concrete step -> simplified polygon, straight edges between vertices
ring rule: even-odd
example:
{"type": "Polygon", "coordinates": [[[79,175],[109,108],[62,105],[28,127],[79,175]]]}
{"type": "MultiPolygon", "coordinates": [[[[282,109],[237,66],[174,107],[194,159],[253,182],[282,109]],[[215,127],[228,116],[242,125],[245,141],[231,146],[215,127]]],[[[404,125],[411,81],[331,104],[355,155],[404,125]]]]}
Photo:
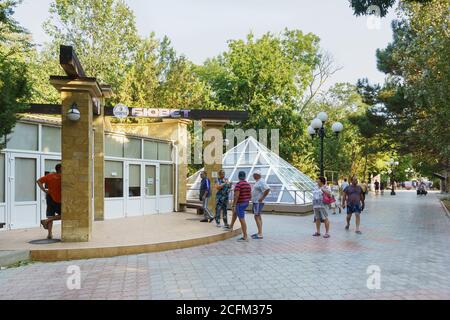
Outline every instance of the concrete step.
{"type": "Polygon", "coordinates": [[[30,251],[28,250],[19,250],[15,251],[0,251],[0,267],[6,267],[15,264],[19,262],[26,261],[30,260],[30,251]]]}

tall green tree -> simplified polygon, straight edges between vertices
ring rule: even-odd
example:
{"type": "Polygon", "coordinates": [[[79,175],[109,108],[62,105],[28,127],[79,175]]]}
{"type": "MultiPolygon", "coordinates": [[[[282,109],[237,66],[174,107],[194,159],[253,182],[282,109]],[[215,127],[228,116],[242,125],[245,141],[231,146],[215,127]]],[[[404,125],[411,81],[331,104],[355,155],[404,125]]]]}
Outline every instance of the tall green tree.
{"type": "Polygon", "coordinates": [[[30,85],[26,78],[27,68],[24,58],[24,54],[31,46],[28,40],[28,35],[24,29],[13,19],[14,9],[19,3],[19,1],[2,1],[0,4],[0,120],[0,150],[5,147],[5,141],[3,137],[10,133],[13,128],[18,117],[17,113],[26,109],[24,102],[30,95],[30,85]]]}
{"type": "Polygon", "coordinates": [[[213,101],[217,104],[230,109],[249,111],[249,119],[239,127],[245,129],[280,129],[280,155],[289,161],[293,160],[296,154],[300,154],[308,147],[300,137],[304,134],[305,125],[301,116],[297,111],[299,104],[302,100],[305,89],[312,80],[313,72],[318,62],[319,38],[311,33],[305,34],[298,30],[286,30],[280,34],[267,33],[257,39],[253,34],[249,34],[245,40],[235,40],[229,41],[228,50],[219,56],[209,60],[197,72],[201,79],[205,81],[211,88],[213,101]]]}
{"type": "Polygon", "coordinates": [[[450,131],[449,127],[450,111],[448,107],[450,82],[450,67],[447,60],[450,55],[450,34],[448,26],[448,0],[432,0],[424,3],[416,2],[401,3],[401,17],[393,23],[394,40],[386,49],[377,51],[378,63],[378,68],[388,76],[384,86],[372,86],[366,81],[360,82],[359,86],[362,93],[366,98],[371,107],[365,119],[376,127],[380,135],[390,140],[400,154],[411,154],[422,173],[429,174],[435,171],[446,170],[450,169],[450,131]]]}
{"type": "Polygon", "coordinates": [[[44,24],[44,30],[52,39],[50,43],[46,44],[42,51],[34,60],[36,68],[47,65],[40,75],[39,93],[35,95],[38,99],[49,94],[52,99],[52,90],[49,84],[45,85],[49,74],[60,74],[61,72],[58,62],[59,45],[72,45],[75,49],[87,74],[97,77],[99,81],[110,84],[114,92],[118,92],[123,83],[125,75],[139,41],[134,15],[132,11],[123,0],[54,0],[50,7],[50,17],[44,24]]]}

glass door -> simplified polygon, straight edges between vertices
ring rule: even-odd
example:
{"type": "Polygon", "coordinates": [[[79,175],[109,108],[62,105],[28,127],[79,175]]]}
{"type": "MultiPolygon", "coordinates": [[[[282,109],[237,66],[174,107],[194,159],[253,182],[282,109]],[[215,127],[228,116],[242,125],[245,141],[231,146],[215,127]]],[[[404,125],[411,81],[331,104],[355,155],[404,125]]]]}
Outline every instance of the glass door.
{"type": "MultiPolygon", "coordinates": [[[[41,168],[39,177],[41,177],[51,173],[56,173],[56,168],[55,170],[56,165],[61,164],[61,160],[60,157],[56,156],[42,156],[41,159],[41,168]]],[[[41,219],[45,219],[46,217],[47,203],[46,194],[45,194],[38,189],[40,195],[41,219]]],[[[60,224],[59,220],[58,222],[57,220],[56,224],[60,224]]]]}
{"type": "Polygon", "coordinates": [[[159,204],[158,200],[160,192],[159,189],[159,164],[145,164],[144,181],[145,188],[144,207],[144,214],[155,214],[159,212],[159,204]]]}
{"type": "Polygon", "coordinates": [[[127,195],[126,200],[126,217],[135,216],[139,216],[143,215],[143,197],[142,174],[142,164],[140,163],[126,162],[126,191],[127,195]]]}
{"type": "Polygon", "coordinates": [[[40,223],[40,210],[39,191],[35,181],[38,179],[39,165],[39,156],[35,155],[17,154],[12,154],[11,157],[9,172],[10,196],[10,208],[9,212],[11,225],[11,229],[16,229],[38,227],[40,223]]]}

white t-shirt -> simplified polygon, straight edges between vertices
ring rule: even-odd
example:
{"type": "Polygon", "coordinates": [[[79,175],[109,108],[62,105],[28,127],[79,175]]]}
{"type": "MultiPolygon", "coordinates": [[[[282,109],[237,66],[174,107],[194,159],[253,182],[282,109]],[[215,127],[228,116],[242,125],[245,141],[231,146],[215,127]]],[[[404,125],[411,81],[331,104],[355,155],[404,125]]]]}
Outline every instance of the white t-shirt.
{"type": "Polygon", "coordinates": [[[267,190],[270,190],[270,188],[267,184],[264,179],[263,180],[262,178],[257,181],[252,189],[252,201],[253,203],[257,203],[260,201],[259,200],[267,190]]]}
{"type": "Polygon", "coordinates": [[[341,190],[344,191],[345,191],[345,189],[350,185],[346,182],[343,182],[341,185],[341,190]]]}
{"type": "Polygon", "coordinates": [[[323,202],[323,191],[328,191],[326,192],[330,193],[330,189],[326,186],[322,186],[321,188],[317,187],[313,190],[313,209],[325,208],[325,204],[323,202]]]}

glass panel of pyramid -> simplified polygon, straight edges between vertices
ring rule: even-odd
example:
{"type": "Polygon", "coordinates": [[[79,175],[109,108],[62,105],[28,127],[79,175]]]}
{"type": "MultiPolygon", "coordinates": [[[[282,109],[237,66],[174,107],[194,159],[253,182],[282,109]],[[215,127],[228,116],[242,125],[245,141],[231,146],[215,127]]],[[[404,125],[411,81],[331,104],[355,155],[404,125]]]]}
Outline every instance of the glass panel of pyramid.
{"type": "MultiPolygon", "coordinates": [[[[315,183],[311,178],[304,174],[252,137],[251,136],[224,154],[222,165],[226,175],[235,185],[238,181],[238,173],[242,171],[246,172],[248,181],[252,186],[255,182],[253,178],[253,171],[260,170],[263,177],[272,190],[266,199],[266,203],[279,204],[310,204],[312,201],[312,191],[315,187],[315,183]]],[[[200,171],[188,178],[188,189],[187,200],[198,200],[200,181],[200,171]]]]}

